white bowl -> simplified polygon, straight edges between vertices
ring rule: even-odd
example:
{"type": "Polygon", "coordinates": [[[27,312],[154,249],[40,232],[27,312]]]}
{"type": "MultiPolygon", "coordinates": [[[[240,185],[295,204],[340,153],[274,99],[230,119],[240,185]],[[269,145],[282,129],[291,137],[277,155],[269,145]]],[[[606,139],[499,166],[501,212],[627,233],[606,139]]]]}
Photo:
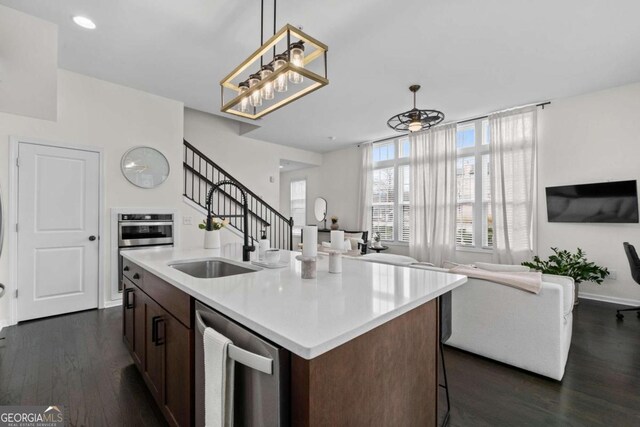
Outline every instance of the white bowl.
{"type": "Polygon", "coordinates": [[[278,249],[269,249],[265,251],[264,255],[264,259],[266,263],[271,264],[276,264],[280,259],[280,250],[278,249]]]}

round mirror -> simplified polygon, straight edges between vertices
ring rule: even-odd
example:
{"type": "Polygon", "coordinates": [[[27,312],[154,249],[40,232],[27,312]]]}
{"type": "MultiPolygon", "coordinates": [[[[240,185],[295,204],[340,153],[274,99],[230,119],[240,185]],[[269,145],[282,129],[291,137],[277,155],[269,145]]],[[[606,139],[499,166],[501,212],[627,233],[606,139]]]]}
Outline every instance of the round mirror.
{"type": "Polygon", "coordinates": [[[316,221],[320,222],[325,220],[326,219],[327,207],[327,201],[323,198],[319,198],[321,197],[315,199],[314,206],[314,213],[316,221]]]}
{"type": "Polygon", "coordinates": [[[134,147],[126,152],[123,156],[121,162],[121,169],[123,174],[130,183],[142,188],[153,188],[158,186],[166,180],[170,171],[169,163],[164,155],[159,151],[150,147],[134,147]]]}

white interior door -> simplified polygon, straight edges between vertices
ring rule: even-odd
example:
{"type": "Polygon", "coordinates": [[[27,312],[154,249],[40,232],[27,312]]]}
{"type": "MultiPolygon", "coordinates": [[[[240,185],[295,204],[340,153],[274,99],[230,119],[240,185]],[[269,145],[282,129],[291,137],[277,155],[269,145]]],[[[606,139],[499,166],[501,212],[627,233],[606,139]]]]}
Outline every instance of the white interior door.
{"type": "Polygon", "coordinates": [[[99,245],[98,241],[99,221],[99,186],[100,174],[99,153],[95,152],[20,142],[19,146],[18,189],[18,321],[54,315],[98,307],[99,245]]]}

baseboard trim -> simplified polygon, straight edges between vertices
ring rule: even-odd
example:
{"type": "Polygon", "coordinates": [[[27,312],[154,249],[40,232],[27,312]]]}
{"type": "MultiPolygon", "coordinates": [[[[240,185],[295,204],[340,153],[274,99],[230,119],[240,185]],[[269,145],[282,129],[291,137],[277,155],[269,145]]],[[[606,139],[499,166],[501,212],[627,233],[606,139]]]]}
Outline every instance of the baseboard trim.
{"type": "Polygon", "coordinates": [[[122,300],[115,300],[113,301],[105,301],[104,306],[105,310],[107,308],[110,308],[120,306],[122,305],[122,300]]]}
{"type": "Polygon", "coordinates": [[[640,306],[640,300],[629,299],[625,298],[612,297],[589,293],[579,292],[579,298],[582,298],[592,300],[617,304],[621,305],[632,306],[640,306]]]}

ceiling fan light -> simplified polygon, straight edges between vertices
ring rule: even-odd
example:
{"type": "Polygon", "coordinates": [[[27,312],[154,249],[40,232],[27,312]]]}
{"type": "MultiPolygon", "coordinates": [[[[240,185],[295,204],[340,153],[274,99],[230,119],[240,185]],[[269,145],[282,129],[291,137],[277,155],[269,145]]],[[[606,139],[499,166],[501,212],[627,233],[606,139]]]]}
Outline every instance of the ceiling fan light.
{"type": "Polygon", "coordinates": [[[408,127],[409,132],[416,132],[421,130],[422,128],[422,124],[420,120],[418,119],[413,119],[410,123],[408,127]]]}

